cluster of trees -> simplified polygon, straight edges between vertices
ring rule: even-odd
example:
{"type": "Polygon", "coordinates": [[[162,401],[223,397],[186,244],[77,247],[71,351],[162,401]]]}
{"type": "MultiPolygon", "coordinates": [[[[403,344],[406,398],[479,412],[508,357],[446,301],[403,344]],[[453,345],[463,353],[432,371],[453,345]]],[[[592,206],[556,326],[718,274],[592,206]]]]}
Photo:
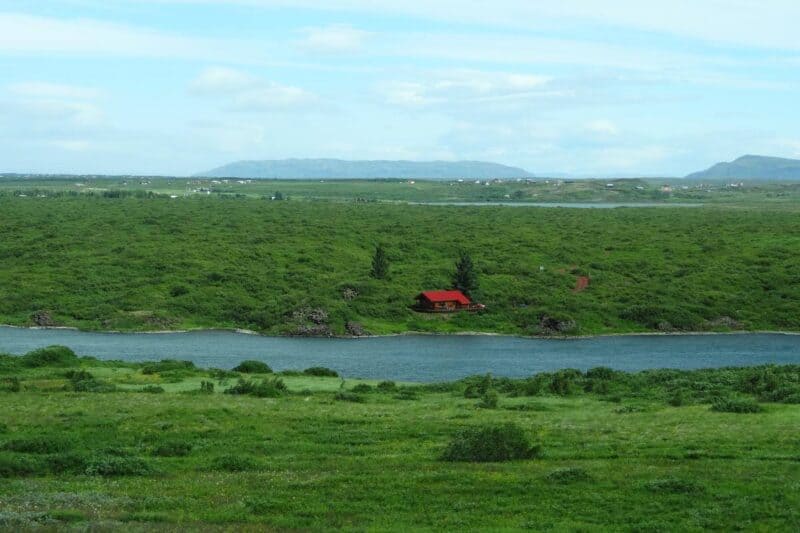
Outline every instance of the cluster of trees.
{"type": "MultiPolygon", "coordinates": [[[[469,253],[465,250],[461,250],[459,257],[455,264],[455,269],[452,275],[451,282],[451,287],[460,291],[469,296],[478,289],[478,275],[471,257],[469,253]]],[[[380,244],[376,246],[372,261],[371,276],[376,279],[387,279],[389,276],[389,261],[387,253],[384,247],[380,244]]]]}

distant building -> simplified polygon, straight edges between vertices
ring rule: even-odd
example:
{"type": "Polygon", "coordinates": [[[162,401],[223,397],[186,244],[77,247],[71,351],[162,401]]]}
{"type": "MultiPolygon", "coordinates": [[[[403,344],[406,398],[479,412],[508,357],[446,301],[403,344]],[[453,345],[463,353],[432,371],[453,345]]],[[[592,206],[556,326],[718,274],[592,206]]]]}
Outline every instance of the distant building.
{"type": "Polygon", "coordinates": [[[419,294],[416,298],[417,302],[416,309],[421,311],[430,312],[454,312],[464,310],[471,311],[485,308],[485,305],[473,303],[468,297],[458,290],[442,290],[438,291],[426,291],[419,294]]]}

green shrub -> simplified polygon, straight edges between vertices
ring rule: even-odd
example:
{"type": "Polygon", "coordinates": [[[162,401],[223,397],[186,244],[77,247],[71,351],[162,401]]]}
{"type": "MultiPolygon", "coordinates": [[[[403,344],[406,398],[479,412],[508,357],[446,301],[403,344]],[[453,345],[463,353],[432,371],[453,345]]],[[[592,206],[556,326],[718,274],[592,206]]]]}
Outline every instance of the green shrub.
{"type": "Polygon", "coordinates": [[[217,457],[212,460],[211,467],[212,470],[216,470],[230,472],[240,472],[256,470],[258,466],[254,459],[250,457],[242,455],[226,455],[217,457]]]}
{"type": "Polygon", "coordinates": [[[402,400],[417,400],[418,396],[417,392],[414,388],[404,387],[400,388],[394,396],[395,399],[402,400]]]}
{"type": "Polygon", "coordinates": [[[93,375],[89,372],[84,370],[68,370],[64,375],[67,379],[74,382],[79,381],[91,380],[95,379],[93,375]]]}
{"type": "Polygon", "coordinates": [[[331,369],[324,367],[311,367],[304,370],[303,374],[310,376],[325,377],[339,377],[339,374],[335,371],[331,369]]]}
{"type": "Polygon", "coordinates": [[[182,285],[177,285],[170,288],[170,295],[173,297],[177,297],[188,294],[190,290],[186,287],[182,285]]]}
{"type": "Polygon", "coordinates": [[[358,394],[352,392],[344,391],[339,391],[334,395],[334,399],[340,401],[345,401],[357,403],[362,403],[365,401],[364,397],[358,394]]]}
{"type": "Polygon", "coordinates": [[[464,380],[467,384],[464,390],[464,398],[480,398],[492,387],[493,381],[490,373],[483,376],[474,376],[467,378],[464,380]]]}
{"type": "Polygon", "coordinates": [[[351,392],[356,393],[369,393],[373,391],[373,387],[368,384],[364,383],[360,383],[351,388],[351,392]]]}
{"type": "Polygon", "coordinates": [[[376,388],[379,392],[392,392],[396,390],[397,386],[395,382],[388,380],[379,382],[376,388]]]}
{"type": "Polygon", "coordinates": [[[91,458],[88,462],[85,472],[88,475],[107,477],[134,476],[143,476],[153,473],[153,470],[149,463],[138,457],[99,456],[91,458]]]}
{"type": "Polygon", "coordinates": [[[145,393],[160,394],[165,392],[165,389],[162,387],[157,385],[146,385],[139,391],[145,393]]]}
{"type": "Polygon", "coordinates": [[[158,362],[148,363],[142,367],[142,373],[148,375],[172,371],[181,371],[196,370],[196,367],[193,362],[189,361],[169,359],[165,359],[158,362]]]}
{"type": "Polygon", "coordinates": [[[44,474],[46,470],[43,463],[40,458],[35,458],[27,456],[15,455],[10,455],[0,454],[0,478],[10,478],[21,477],[44,474]]]}
{"type": "Polygon", "coordinates": [[[200,386],[200,392],[206,394],[213,394],[215,389],[214,383],[210,381],[202,380],[200,386]]]}
{"type": "Polygon", "coordinates": [[[87,465],[87,458],[83,455],[79,453],[69,452],[46,456],[45,463],[50,473],[58,475],[63,474],[79,474],[85,472],[87,465]]]}
{"type": "Polygon", "coordinates": [[[540,447],[531,445],[523,429],[517,425],[512,423],[500,425],[489,425],[464,429],[455,434],[442,455],[442,460],[447,461],[482,462],[495,462],[535,458],[542,452],[540,447]]]}
{"type": "Polygon", "coordinates": [[[273,372],[270,366],[263,362],[254,360],[247,360],[240,363],[240,364],[233,368],[234,371],[244,373],[253,373],[264,374],[273,372]]]}
{"type": "Polygon", "coordinates": [[[686,401],[684,393],[682,389],[677,389],[668,400],[668,404],[674,407],[678,407],[684,405],[686,401]]]}
{"type": "Polygon", "coordinates": [[[287,393],[288,389],[283,381],[279,378],[272,378],[274,379],[264,380],[259,382],[249,380],[241,379],[232,387],[225,390],[223,393],[237,395],[249,395],[264,398],[274,398],[279,397],[287,393]]]}
{"type": "Polygon", "coordinates": [[[2,449],[14,452],[37,454],[50,454],[68,451],[72,446],[72,442],[65,438],[59,436],[41,435],[32,437],[16,439],[6,442],[2,449]]]}
{"type": "Polygon", "coordinates": [[[499,401],[499,395],[494,389],[490,389],[485,392],[481,398],[481,401],[476,405],[480,408],[489,409],[497,409],[499,401]]]}
{"type": "Polygon", "coordinates": [[[552,375],[550,383],[548,387],[550,392],[557,395],[564,396],[570,395],[574,393],[576,388],[576,382],[582,377],[582,373],[579,370],[569,369],[560,370],[553,374],[552,375]]]}
{"type": "Polygon", "coordinates": [[[14,376],[3,378],[0,382],[2,382],[6,391],[11,392],[20,392],[22,387],[21,386],[21,381],[18,377],[14,376]]]}
{"type": "Polygon", "coordinates": [[[117,389],[115,385],[111,383],[92,378],[78,381],[71,381],[68,388],[76,392],[103,393],[115,392],[117,389]]]}
{"type": "Polygon", "coordinates": [[[591,481],[592,478],[585,469],[578,467],[569,467],[565,468],[560,468],[549,472],[546,476],[547,481],[554,483],[564,484],[576,482],[591,481]]]}
{"type": "Polygon", "coordinates": [[[0,374],[5,373],[14,372],[18,370],[22,362],[22,358],[17,356],[7,355],[9,354],[0,354],[0,374]]]}
{"type": "Polygon", "coordinates": [[[718,398],[713,403],[711,409],[712,411],[729,413],[759,413],[763,411],[762,406],[752,399],[740,398],[718,398]]]}
{"type": "Polygon", "coordinates": [[[68,347],[58,345],[54,345],[32,351],[22,356],[22,364],[27,367],[44,367],[51,366],[56,367],[73,366],[78,364],[78,359],[75,353],[68,347]]]}
{"type": "Polygon", "coordinates": [[[163,443],[155,447],[152,451],[152,455],[163,457],[181,457],[189,455],[193,447],[190,443],[179,441],[174,441],[172,442],[163,443]]]}

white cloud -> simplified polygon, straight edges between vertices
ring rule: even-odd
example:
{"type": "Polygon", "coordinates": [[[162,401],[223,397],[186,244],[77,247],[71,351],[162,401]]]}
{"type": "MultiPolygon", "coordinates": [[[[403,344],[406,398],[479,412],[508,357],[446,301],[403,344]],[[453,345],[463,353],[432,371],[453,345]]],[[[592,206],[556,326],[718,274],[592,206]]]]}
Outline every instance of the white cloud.
{"type": "Polygon", "coordinates": [[[303,29],[304,38],[296,43],[299,48],[308,52],[335,54],[352,53],[360,51],[372,33],[355,28],[349,25],[336,24],[322,27],[311,27],[303,29]]]}
{"type": "Polygon", "coordinates": [[[22,82],[9,85],[7,90],[12,94],[22,97],[31,98],[45,98],[90,100],[99,97],[101,93],[98,89],[94,88],[62,84],[58,84],[42,82],[22,82]]]}
{"type": "Polygon", "coordinates": [[[482,71],[463,69],[456,69],[431,74],[428,79],[421,81],[396,81],[382,84],[379,88],[388,103],[407,106],[423,106],[439,104],[462,104],[498,101],[521,98],[540,93],[551,79],[550,77],[525,74],[482,71]]]}
{"type": "Polygon", "coordinates": [[[319,101],[315,94],[295,86],[285,85],[259,78],[239,70],[223,67],[211,67],[202,71],[196,79],[191,82],[189,88],[191,92],[205,96],[219,97],[223,99],[225,108],[232,111],[249,112],[257,112],[270,111],[306,106],[319,101]]]}
{"type": "Polygon", "coordinates": [[[254,77],[239,70],[223,67],[210,67],[203,70],[196,79],[191,82],[190,87],[190,91],[200,94],[223,94],[234,93],[251,89],[259,84],[259,81],[254,77]]]}
{"type": "Polygon", "coordinates": [[[765,48],[800,50],[800,35],[797,31],[797,22],[800,18],[800,3],[793,0],[655,0],[644,2],[640,0],[561,0],[557,2],[542,0],[438,0],[317,0],[151,0],[159,3],[208,4],[236,4],[269,8],[313,9],[340,12],[362,12],[411,16],[425,19],[536,31],[558,29],[584,24],[621,27],[669,34],[717,43],[765,48]]]}
{"type": "Polygon", "coordinates": [[[71,152],[82,152],[90,150],[93,146],[92,142],[85,140],[73,140],[68,139],[64,140],[55,140],[48,143],[51,146],[63,150],[71,152]]]}
{"type": "Polygon", "coordinates": [[[584,126],[584,129],[589,133],[607,136],[617,136],[620,132],[618,126],[613,122],[609,120],[601,120],[588,121],[584,126]]]}
{"type": "Polygon", "coordinates": [[[6,87],[6,92],[10,97],[7,105],[13,109],[12,113],[23,116],[28,120],[43,124],[61,123],[77,127],[96,127],[104,121],[104,115],[97,101],[101,94],[100,90],[94,88],[32,81],[11,84],[6,87]]]}

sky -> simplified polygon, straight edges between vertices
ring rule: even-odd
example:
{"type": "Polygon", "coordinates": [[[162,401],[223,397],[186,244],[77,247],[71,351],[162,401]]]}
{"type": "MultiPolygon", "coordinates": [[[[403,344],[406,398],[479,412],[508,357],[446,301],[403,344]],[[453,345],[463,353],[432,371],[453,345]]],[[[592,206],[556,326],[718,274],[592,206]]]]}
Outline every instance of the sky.
{"type": "Polygon", "coordinates": [[[0,0],[0,172],[189,175],[236,160],[323,157],[352,159],[485,160],[522,167],[536,174],[563,173],[579,176],[680,176],[748,153],[800,158],[800,3],[795,0],[546,0],[0,0]]]}

